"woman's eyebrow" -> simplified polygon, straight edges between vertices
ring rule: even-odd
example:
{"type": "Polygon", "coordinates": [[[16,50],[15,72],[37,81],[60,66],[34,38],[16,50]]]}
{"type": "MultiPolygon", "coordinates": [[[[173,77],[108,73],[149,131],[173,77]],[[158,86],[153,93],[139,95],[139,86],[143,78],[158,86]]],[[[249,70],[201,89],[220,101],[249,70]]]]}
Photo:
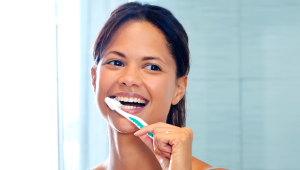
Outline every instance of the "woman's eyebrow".
{"type": "Polygon", "coordinates": [[[166,64],[163,60],[158,57],[148,56],[146,57],[145,58],[144,56],[143,61],[148,60],[159,60],[163,62],[165,64],[166,64]]]}
{"type": "Polygon", "coordinates": [[[106,56],[112,53],[113,54],[115,54],[121,57],[126,58],[126,56],[124,54],[117,51],[112,51],[108,52],[105,56],[106,56]]]}

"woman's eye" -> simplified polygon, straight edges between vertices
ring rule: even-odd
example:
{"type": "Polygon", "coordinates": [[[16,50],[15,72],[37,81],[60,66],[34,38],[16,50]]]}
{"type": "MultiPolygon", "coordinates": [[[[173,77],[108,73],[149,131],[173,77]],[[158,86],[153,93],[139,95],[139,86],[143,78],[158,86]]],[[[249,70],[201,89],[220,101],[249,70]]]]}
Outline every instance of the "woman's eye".
{"type": "Polygon", "coordinates": [[[124,65],[121,61],[117,60],[114,60],[107,63],[108,64],[109,64],[117,66],[124,66],[124,65]]]}
{"type": "Polygon", "coordinates": [[[144,68],[147,69],[155,71],[161,71],[161,69],[156,65],[148,65],[144,68]]]}

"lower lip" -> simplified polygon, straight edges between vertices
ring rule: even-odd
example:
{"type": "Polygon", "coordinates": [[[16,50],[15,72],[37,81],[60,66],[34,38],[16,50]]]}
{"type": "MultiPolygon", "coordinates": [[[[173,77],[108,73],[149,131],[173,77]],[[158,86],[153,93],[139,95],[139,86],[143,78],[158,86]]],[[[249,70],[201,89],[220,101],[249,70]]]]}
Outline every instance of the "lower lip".
{"type": "Polygon", "coordinates": [[[143,110],[145,106],[144,107],[133,109],[120,109],[130,114],[137,114],[143,110]]]}

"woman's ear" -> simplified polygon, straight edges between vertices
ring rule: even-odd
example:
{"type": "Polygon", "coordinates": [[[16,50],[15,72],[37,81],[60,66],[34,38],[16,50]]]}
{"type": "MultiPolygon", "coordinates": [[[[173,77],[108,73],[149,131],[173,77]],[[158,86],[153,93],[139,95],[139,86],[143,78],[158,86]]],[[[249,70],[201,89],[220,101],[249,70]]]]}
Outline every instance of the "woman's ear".
{"type": "Polygon", "coordinates": [[[94,65],[91,69],[92,84],[93,85],[94,93],[96,90],[96,73],[97,67],[95,66],[94,65]]]}
{"type": "Polygon", "coordinates": [[[175,93],[172,100],[171,104],[174,105],[176,105],[183,97],[185,93],[187,85],[187,75],[185,75],[181,77],[177,80],[176,88],[175,89],[175,93]]]}

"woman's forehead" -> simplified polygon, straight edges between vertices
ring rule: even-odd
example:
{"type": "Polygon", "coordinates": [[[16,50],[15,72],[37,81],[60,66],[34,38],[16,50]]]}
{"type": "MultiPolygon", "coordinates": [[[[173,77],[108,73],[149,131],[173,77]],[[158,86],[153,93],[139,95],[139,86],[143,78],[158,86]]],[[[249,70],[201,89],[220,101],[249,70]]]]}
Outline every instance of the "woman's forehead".
{"type": "Polygon", "coordinates": [[[172,59],[172,55],[171,55],[167,46],[167,42],[165,36],[160,30],[150,23],[146,21],[129,21],[125,23],[116,31],[107,47],[105,54],[109,53],[112,50],[119,51],[128,55],[154,56],[163,57],[167,59],[172,59]]]}

